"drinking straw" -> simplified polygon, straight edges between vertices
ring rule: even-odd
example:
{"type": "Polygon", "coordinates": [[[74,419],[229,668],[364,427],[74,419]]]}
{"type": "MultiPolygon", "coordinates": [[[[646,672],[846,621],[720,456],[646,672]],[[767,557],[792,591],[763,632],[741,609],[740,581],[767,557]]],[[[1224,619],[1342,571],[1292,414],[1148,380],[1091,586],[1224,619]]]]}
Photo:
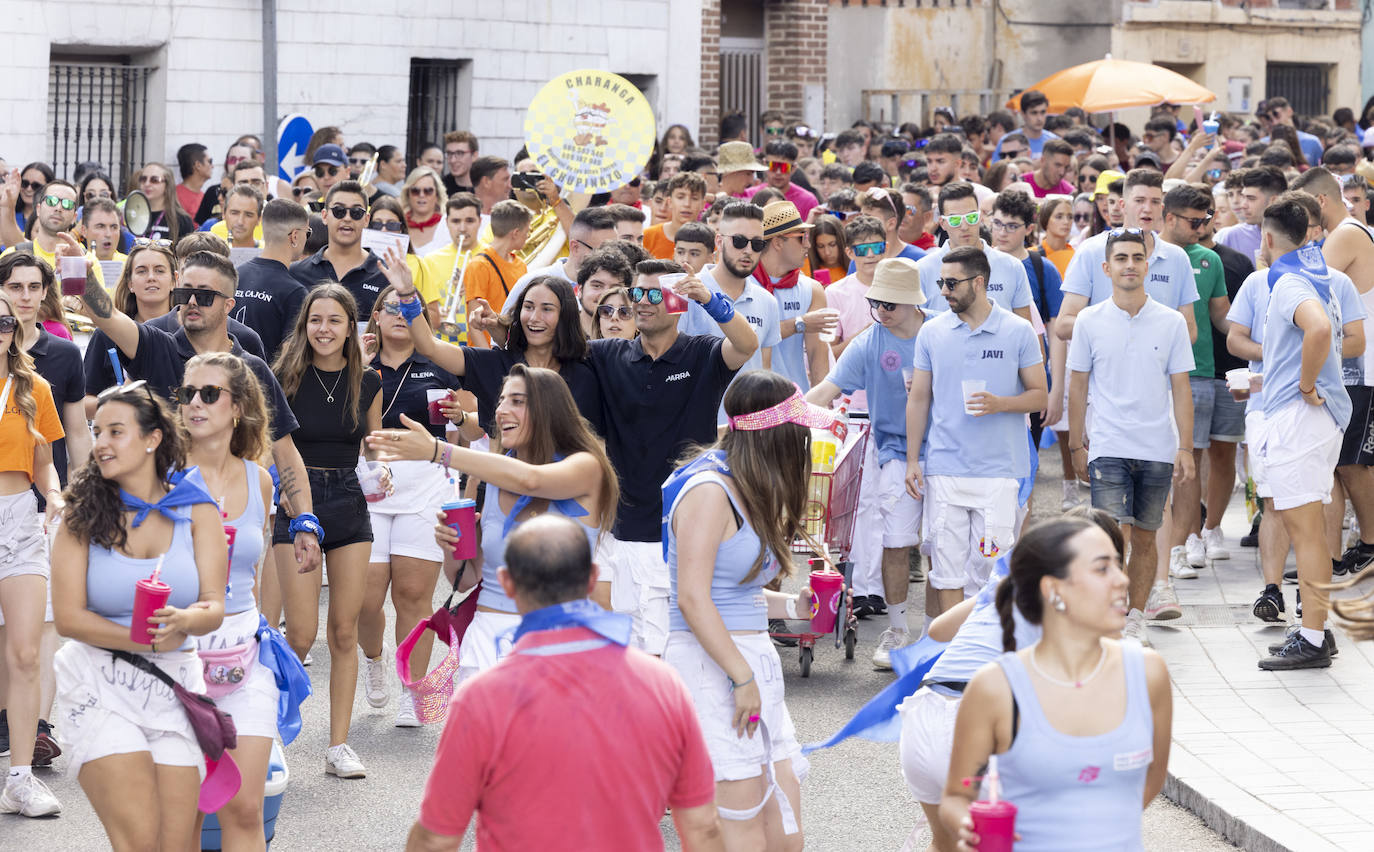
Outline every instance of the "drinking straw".
{"type": "Polygon", "coordinates": [[[124,382],[124,377],[121,365],[118,356],[116,348],[112,347],[107,350],[107,354],[113,369],[115,376],[117,385],[122,385],[124,382]]]}

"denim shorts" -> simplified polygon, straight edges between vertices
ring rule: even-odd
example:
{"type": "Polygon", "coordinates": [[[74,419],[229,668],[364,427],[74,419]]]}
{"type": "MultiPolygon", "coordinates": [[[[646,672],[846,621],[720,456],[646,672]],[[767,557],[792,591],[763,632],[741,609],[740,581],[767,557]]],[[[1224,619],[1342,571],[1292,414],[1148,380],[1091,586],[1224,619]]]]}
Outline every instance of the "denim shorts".
{"type": "Polygon", "coordinates": [[[1207,449],[1213,440],[1232,443],[1238,443],[1244,439],[1245,425],[1245,403],[1236,401],[1231,395],[1224,379],[1190,377],[1190,385],[1193,403],[1193,445],[1196,450],[1207,449]]]}
{"type": "Polygon", "coordinates": [[[1088,469],[1092,507],[1108,511],[1121,525],[1129,524],[1144,530],[1156,530],[1162,525],[1163,513],[1172,484],[1173,464],[1169,463],[1110,457],[1100,457],[1089,462],[1088,469]]]}
{"type": "MultiPolygon", "coordinates": [[[[312,499],[312,511],[324,528],[325,539],[321,549],[326,552],[352,544],[373,541],[370,515],[355,468],[306,468],[312,499]]],[[[288,544],[293,541],[289,533],[290,519],[285,511],[277,511],[272,538],[272,544],[288,544]]]]}

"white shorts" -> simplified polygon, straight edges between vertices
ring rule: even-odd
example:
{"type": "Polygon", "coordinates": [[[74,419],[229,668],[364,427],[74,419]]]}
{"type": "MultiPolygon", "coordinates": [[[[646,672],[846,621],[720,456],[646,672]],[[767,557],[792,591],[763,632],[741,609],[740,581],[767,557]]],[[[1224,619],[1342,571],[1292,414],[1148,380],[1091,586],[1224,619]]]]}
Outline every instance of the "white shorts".
{"type": "Polygon", "coordinates": [[[1257,495],[1262,498],[1272,498],[1273,494],[1269,487],[1263,461],[1255,450],[1262,438],[1265,419],[1261,409],[1247,411],[1245,419],[1245,445],[1249,474],[1255,483],[1257,495]]]}
{"type": "MultiPolygon", "coordinates": [[[[274,675],[270,669],[259,661],[253,667],[247,678],[234,691],[215,700],[219,708],[233,717],[238,735],[272,738],[278,735],[277,710],[279,694],[274,675]]],[[[195,638],[198,648],[226,649],[250,643],[257,645],[255,635],[260,624],[259,611],[255,608],[244,612],[226,615],[220,628],[209,634],[195,638]]]]}
{"type": "Polygon", "coordinates": [[[770,734],[771,754],[765,754],[762,736],[756,732],[752,737],[740,738],[733,726],[734,705],[730,679],[709,655],[690,631],[673,631],[668,638],[663,657],[679,674],[691,695],[718,782],[744,780],[763,775],[765,761],[773,763],[789,760],[798,779],[804,778],[809,763],[802,755],[792,720],[784,701],[784,684],[779,657],[767,633],[730,636],[749,664],[759,688],[762,704],[760,715],[770,734]]]}
{"type": "MultiPolygon", "coordinates": [[[[150,752],[155,765],[199,767],[203,780],[205,767],[202,752],[184,707],[159,679],[112,657],[110,652],[71,640],[57,652],[54,663],[57,685],[55,724],[61,727],[65,747],[70,759],[68,773],[74,777],[85,763],[116,754],[150,752]]],[[[201,660],[194,650],[140,653],[191,692],[205,692],[201,660]]]]}
{"type": "Polygon", "coordinates": [[[1343,432],[1325,407],[1313,406],[1299,399],[1267,417],[1258,431],[1259,440],[1251,443],[1251,450],[1260,458],[1276,510],[1287,510],[1311,503],[1329,503],[1337,463],[1343,438],[1343,432]]]}
{"type": "Polygon", "coordinates": [[[668,567],[662,556],[662,545],[658,542],[623,541],[604,533],[600,545],[598,562],[610,568],[612,610],[633,616],[633,627],[631,645],[653,655],[662,656],[668,639],[670,581],[668,567]]]}
{"type": "Polygon", "coordinates": [[[1013,478],[926,476],[926,541],[931,547],[930,583],[936,589],[964,589],[966,596],[976,595],[985,583],[998,556],[1009,551],[1013,545],[1017,514],[1018,483],[1013,478]]]}
{"type": "Polygon", "coordinates": [[[469,677],[492,666],[509,653],[512,643],[500,640],[501,635],[519,626],[521,615],[482,611],[478,610],[460,643],[459,656],[460,663],[455,680],[455,687],[469,677]]]}
{"type": "Polygon", "coordinates": [[[373,563],[389,563],[392,556],[403,556],[440,563],[444,555],[434,537],[437,507],[418,513],[396,514],[372,513],[370,517],[373,537],[369,561],[373,563]]]}
{"type": "Polygon", "coordinates": [[[37,575],[46,578],[50,577],[50,564],[47,538],[44,531],[43,520],[37,511],[36,497],[31,490],[12,495],[0,496],[0,580],[19,575],[37,575]]]}
{"type": "MultiPolygon", "coordinates": [[[[852,567],[851,571],[853,592],[857,596],[884,595],[881,568],[881,541],[862,534],[852,536],[852,544],[849,556],[852,567]]],[[[856,510],[858,518],[871,518],[876,516],[877,509],[879,468],[876,455],[876,440],[867,440],[860,481],[856,510]]]]}
{"type": "Polygon", "coordinates": [[[960,703],[960,697],[944,696],[925,686],[905,699],[898,709],[901,719],[901,731],[899,748],[901,771],[911,792],[918,802],[929,805],[937,805],[941,801],[949,772],[955,723],[960,703]]]}
{"type": "Polygon", "coordinates": [[[873,484],[876,488],[870,508],[856,519],[856,535],[874,535],[879,531],[882,548],[889,549],[912,547],[920,544],[920,526],[922,514],[922,501],[911,497],[905,489],[906,461],[901,459],[893,459],[881,465],[873,484]]]}

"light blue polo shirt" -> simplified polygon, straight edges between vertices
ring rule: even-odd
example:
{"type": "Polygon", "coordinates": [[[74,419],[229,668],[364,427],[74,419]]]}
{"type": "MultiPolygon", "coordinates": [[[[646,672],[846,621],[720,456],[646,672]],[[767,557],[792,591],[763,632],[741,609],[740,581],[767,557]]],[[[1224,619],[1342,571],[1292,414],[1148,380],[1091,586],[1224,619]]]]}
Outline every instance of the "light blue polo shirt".
{"type": "Polygon", "coordinates": [[[912,368],[919,333],[908,339],[901,339],[879,323],[874,323],[858,335],[845,349],[826,379],[847,394],[861,388],[866,390],[873,439],[876,443],[879,465],[894,460],[906,461],[908,448],[905,412],[907,397],[902,368],[912,368]]]}
{"type": "MultiPolygon", "coordinates": [[[[1153,250],[1148,259],[1145,288],[1150,297],[1169,308],[1179,308],[1197,301],[1198,294],[1192,270],[1192,263],[1185,250],[1161,239],[1155,233],[1153,250]]],[[[1102,267],[1106,257],[1107,232],[1103,232],[1084,241],[1076,250],[1064,277],[1062,292],[1086,296],[1091,306],[1111,299],[1113,289],[1111,280],[1102,267]]]]}
{"type": "Polygon", "coordinates": [[[1329,299],[1324,299],[1307,279],[1292,273],[1281,275],[1270,293],[1265,325],[1263,359],[1264,387],[1263,411],[1266,417],[1271,417],[1288,405],[1302,398],[1299,387],[1304,333],[1294,322],[1294,315],[1300,304],[1313,300],[1322,307],[1332,324],[1331,352],[1323,362],[1316,383],[1317,392],[1325,401],[1324,406],[1342,430],[1348,425],[1353,406],[1343,384],[1340,357],[1345,322],[1352,320],[1343,317],[1341,300],[1333,287],[1329,299]]]}
{"type": "MultiPolygon", "coordinates": [[[[805,392],[811,388],[805,351],[805,333],[791,335],[782,339],[779,328],[780,340],[773,349],[772,360],[772,370],[791,380],[805,392]]],[[[811,310],[811,301],[813,297],[813,279],[799,275],[796,286],[784,289],[774,289],[772,295],[779,309],[780,324],[790,324],[811,310]]]]}
{"type": "MultiPolygon", "coordinates": [[[[995,249],[984,242],[980,244],[990,264],[991,272],[987,287],[988,298],[993,302],[1009,310],[1028,307],[1033,301],[1029,282],[1025,268],[1020,260],[995,249]]],[[[941,277],[943,258],[950,250],[949,243],[929,250],[917,264],[922,288],[927,300],[922,307],[929,311],[947,312],[949,307],[936,282],[941,277]]]]}
{"type": "Polygon", "coordinates": [[[1261,247],[1262,239],[1261,226],[1244,223],[1239,223],[1219,229],[1215,235],[1215,242],[1242,253],[1254,263],[1256,251],[1261,247]]]}
{"type": "MultiPolygon", "coordinates": [[[[1263,347],[1267,312],[1270,300],[1267,268],[1250,273],[1237,293],[1227,317],[1229,321],[1250,329],[1250,339],[1263,347]]],[[[1367,314],[1359,293],[1352,281],[1345,273],[1332,269],[1327,271],[1331,277],[1332,291],[1336,297],[1344,323],[1365,319],[1367,314]]],[[[1360,384],[1354,372],[1363,373],[1363,356],[1342,360],[1344,384],[1360,384]]],[[[1247,411],[1264,410],[1263,391],[1251,395],[1247,403],[1247,411]]],[[[1249,361],[1249,370],[1261,373],[1265,370],[1262,361],[1249,361]]],[[[1268,386],[1267,376],[1263,386],[1268,386]]]]}
{"type": "Polygon", "coordinates": [[[994,303],[991,313],[975,331],[955,313],[947,311],[930,318],[918,333],[914,368],[931,374],[932,398],[924,455],[926,475],[1021,478],[1031,475],[1025,414],[1001,413],[974,417],[964,410],[963,380],[986,380],[986,391],[997,396],[1016,396],[1025,390],[1019,370],[1042,362],[1040,347],[1030,323],[994,303]]]}
{"type": "MultiPolygon", "coordinates": [[[[758,337],[759,347],[740,369],[737,375],[750,370],[762,369],[762,353],[765,348],[775,347],[780,341],[780,321],[778,303],[766,289],[751,278],[746,280],[744,289],[739,299],[733,300],[735,311],[744,316],[758,337]]],[[[688,310],[680,317],[679,332],[685,335],[708,335],[720,338],[726,337],[717,322],[713,321],[701,305],[690,299],[688,310]]],[[[712,275],[710,268],[705,268],[697,276],[709,290],[715,293],[722,293],[721,288],[712,275]]],[[[724,425],[728,422],[722,402],[718,415],[718,425],[724,425]]]]}
{"type": "Polygon", "coordinates": [[[1178,449],[1178,432],[1172,416],[1171,375],[1191,372],[1195,366],[1185,320],[1179,312],[1149,298],[1133,317],[1109,299],[1084,309],[1077,317],[1066,363],[1071,371],[1089,373],[1090,413],[1088,419],[1089,460],[1104,457],[1173,463],[1178,449]]]}

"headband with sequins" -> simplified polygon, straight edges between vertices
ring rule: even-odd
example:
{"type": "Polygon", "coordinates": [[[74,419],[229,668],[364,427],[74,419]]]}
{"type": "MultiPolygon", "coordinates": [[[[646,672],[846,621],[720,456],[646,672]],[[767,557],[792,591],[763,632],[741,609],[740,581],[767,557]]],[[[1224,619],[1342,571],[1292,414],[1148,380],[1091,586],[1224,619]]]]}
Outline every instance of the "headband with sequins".
{"type": "Polygon", "coordinates": [[[732,430],[747,431],[758,431],[777,427],[785,423],[795,423],[811,428],[829,429],[835,420],[834,415],[830,411],[808,403],[798,387],[792,395],[774,406],[758,411],[735,416],[729,418],[729,425],[732,430]]]}

